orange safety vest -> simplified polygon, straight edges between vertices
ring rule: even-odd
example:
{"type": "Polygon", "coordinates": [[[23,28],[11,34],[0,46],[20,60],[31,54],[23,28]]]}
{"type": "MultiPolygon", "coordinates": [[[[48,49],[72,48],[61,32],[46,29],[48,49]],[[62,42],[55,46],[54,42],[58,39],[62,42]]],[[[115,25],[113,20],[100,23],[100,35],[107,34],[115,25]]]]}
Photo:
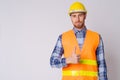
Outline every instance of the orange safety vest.
{"type": "Polygon", "coordinates": [[[98,80],[98,71],[96,57],[96,50],[98,46],[99,42],[99,34],[95,32],[88,30],[86,31],[86,35],[84,41],[84,43],[82,49],[80,49],[80,48],[77,41],[76,37],[73,30],[70,30],[62,34],[62,43],[64,50],[64,57],[66,58],[70,56],[71,56],[72,52],[75,46],[76,48],[76,54],[80,55],[80,62],[77,64],[68,64],[67,67],[63,67],[62,72],[62,80],[98,80]]]}

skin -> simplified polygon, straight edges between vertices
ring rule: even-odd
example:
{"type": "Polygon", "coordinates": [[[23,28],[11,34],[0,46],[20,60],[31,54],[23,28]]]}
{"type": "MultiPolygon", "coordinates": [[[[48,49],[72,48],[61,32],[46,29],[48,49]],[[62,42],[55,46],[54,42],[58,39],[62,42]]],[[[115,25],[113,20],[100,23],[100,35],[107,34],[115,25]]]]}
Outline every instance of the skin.
{"type": "MultiPolygon", "coordinates": [[[[79,29],[80,30],[85,27],[85,25],[86,13],[74,12],[76,13],[71,13],[70,17],[73,24],[75,28],[79,29]]],[[[76,51],[76,47],[75,46],[72,52],[72,55],[70,57],[66,58],[66,63],[69,64],[75,64],[79,63],[80,57],[80,55],[77,55],[75,51],[76,51]]]]}
{"type": "Polygon", "coordinates": [[[69,64],[75,64],[79,63],[80,56],[76,54],[76,48],[75,46],[72,52],[72,55],[70,57],[66,58],[66,63],[69,64]]]}
{"type": "Polygon", "coordinates": [[[75,28],[80,29],[84,28],[85,26],[86,13],[78,12],[74,12],[76,13],[71,13],[70,17],[73,25],[74,25],[75,28]]]}

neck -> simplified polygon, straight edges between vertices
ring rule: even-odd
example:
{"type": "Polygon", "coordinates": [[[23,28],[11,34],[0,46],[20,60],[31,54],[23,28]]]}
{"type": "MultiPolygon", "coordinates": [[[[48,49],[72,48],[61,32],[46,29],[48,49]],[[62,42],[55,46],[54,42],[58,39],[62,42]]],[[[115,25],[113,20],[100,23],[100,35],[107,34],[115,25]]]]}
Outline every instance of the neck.
{"type": "Polygon", "coordinates": [[[81,30],[86,26],[84,25],[81,27],[74,27],[78,30],[81,30]]]}

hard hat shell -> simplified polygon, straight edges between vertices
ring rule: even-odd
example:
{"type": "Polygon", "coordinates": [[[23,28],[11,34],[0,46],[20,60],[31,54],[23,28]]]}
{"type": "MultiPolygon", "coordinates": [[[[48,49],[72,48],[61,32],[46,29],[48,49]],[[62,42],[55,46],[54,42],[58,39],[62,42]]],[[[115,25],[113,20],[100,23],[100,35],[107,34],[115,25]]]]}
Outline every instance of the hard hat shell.
{"type": "Polygon", "coordinates": [[[75,2],[70,6],[68,14],[70,15],[71,13],[76,12],[83,12],[87,13],[87,11],[85,7],[82,3],[77,1],[78,2],[75,2]]]}

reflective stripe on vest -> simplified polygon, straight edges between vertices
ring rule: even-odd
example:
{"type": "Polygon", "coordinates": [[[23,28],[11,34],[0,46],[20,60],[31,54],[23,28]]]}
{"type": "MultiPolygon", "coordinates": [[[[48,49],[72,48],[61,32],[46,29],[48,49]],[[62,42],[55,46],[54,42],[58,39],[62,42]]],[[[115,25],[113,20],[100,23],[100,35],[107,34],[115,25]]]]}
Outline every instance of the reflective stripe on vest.
{"type": "Polygon", "coordinates": [[[62,43],[64,51],[64,57],[66,58],[70,57],[74,48],[75,47],[76,47],[76,51],[75,51],[77,55],[80,55],[80,60],[78,64],[68,64],[68,66],[67,67],[63,67],[62,70],[62,80],[98,80],[98,70],[96,58],[96,50],[99,44],[99,34],[95,32],[88,30],[86,32],[86,36],[84,42],[84,43],[81,49],[80,50],[79,45],[77,39],[73,30],[69,30],[71,31],[68,31],[62,34],[62,43]]]}
{"type": "Polygon", "coordinates": [[[79,61],[81,62],[79,63],[84,64],[93,65],[97,65],[97,61],[95,60],[87,60],[83,59],[79,61]]]}
{"type": "Polygon", "coordinates": [[[62,75],[65,76],[96,76],[97,78],[98,74],[97,72],[89,71],[82,71],[84,70],[78,71],[72,71],[66,70],[68,71],[62,71],[62,75]]]}

